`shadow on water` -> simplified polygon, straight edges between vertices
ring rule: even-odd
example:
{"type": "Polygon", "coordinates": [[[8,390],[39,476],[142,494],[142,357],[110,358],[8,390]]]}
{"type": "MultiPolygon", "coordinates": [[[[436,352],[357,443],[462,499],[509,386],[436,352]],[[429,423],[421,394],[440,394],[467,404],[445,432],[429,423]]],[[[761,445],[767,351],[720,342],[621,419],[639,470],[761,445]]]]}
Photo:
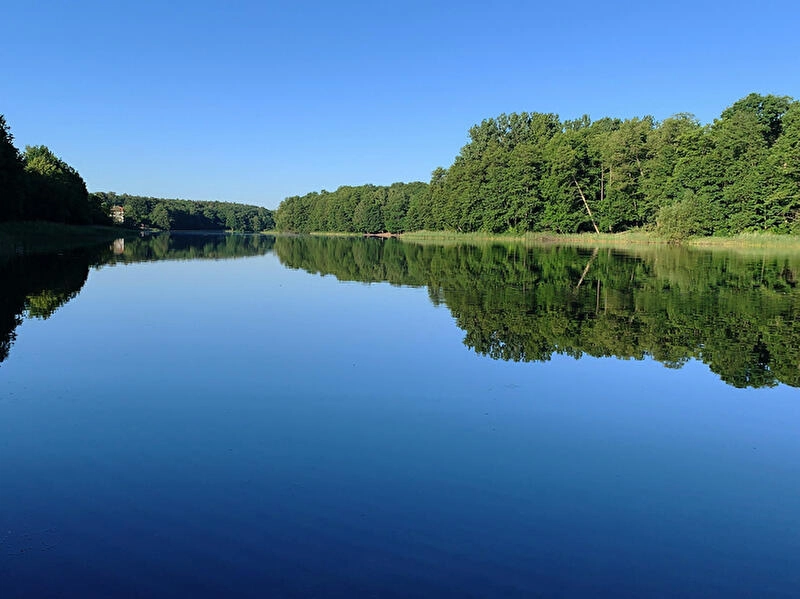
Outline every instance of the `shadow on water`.
{"type": "Polygon", "coordinates": [[[111,264],[167,260],[228,259],[260,255],[271,251],[274,241],[273,237],[253,235],[198,234],[166,234],[125,240],[121,239],[93,247],[72,249],[50,254],[26,254],[10,257],[0,263],[0,339],[0,363],[6,359],[16,337],[16,328],[26,318],[47,319],[60,307],[78,295],[88,277],[89,269],[111,264]]]}
{"type": "Polygon", "coordinates": [[[464,344],[479,353],[497,359],[519,361],[547,361],[555,354],[642,359],[648,356],[672,368],[678,368],[691,359],[701,360],[730,385],[737,387],[800,386],[800,259],[767,252],[752,254],[659,247],[630,251],[568,247],[527,247],[519,245],[420,245],[392,240],[289,237],[276,239],[275,252],[284,265],[312,273],[331,274],[342,280],[427,287],[432,303],[446,305],[465,334],[464,344]]]}

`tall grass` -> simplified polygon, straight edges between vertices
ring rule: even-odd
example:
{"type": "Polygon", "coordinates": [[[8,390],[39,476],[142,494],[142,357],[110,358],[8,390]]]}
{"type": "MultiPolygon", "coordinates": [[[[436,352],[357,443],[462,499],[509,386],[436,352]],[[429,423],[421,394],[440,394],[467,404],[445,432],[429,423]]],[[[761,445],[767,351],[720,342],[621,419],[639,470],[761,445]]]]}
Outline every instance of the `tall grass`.
{"type": "MultiPolygon", "coordinates": [[[[667,245],[677,245],[676,242],[660,237],[656,233],[644,230],[632,230],[619,233],[601,233],[561,234],[553,233],[495,234],[478,232],[464,233],[449,231],[416,231],[402,234],[401,238],[405,241],[439,243],[460,243],[512,242],[536,245],[563,244],[593,247],[602,246],[667,245]]],[[[764,248],[800,251],[800,235],[782,235],[770,233],[744,233],[735,236],[727,237],[701,237],[684,240],[679,244],[689,247],[718,248],[764,248]]]]}
{"type": "Polygon", "coordinates": [[[479,232],[461,233],[449,231],[415,231],[401,234],[401,238],[408,241],[421,242],[468,242],[472,243],[493,242],[512,242],[536,245],[547,244],[561,244],[594,246],[602,245],[658,244],[667,242],[645,231],[632,231],[615,234],[603,233],[599,234],[593,233],[576,234],[538,233],[529,232],[522,234],[509,233],[497,234],[479,232]]]}
{"type": "Polygon", "coordinates": [[[698,247],[713,247],[774,248],[800,251],[800,235],[768,233],[766,232],[751,232],[747,233],[741,233],[734,236],[726,237],[706,237],[690,239],[686,244],[698,247]]]}

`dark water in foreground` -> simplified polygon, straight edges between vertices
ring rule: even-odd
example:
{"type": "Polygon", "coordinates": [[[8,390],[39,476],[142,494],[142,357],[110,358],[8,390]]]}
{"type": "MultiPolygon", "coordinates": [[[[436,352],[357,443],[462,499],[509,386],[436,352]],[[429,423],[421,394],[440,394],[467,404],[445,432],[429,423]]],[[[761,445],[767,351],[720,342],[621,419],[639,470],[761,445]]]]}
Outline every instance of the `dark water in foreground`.
{"type": "Polygon", "coordinates": [[[424,246],[377,240],[172,236],[89,250],[0,259],[0,597],[442,597],[642,597],[795,597],[800,577],[800,259],[772,254],[736,254],[643,249],[632,253],[566,248],[424,246]]]}

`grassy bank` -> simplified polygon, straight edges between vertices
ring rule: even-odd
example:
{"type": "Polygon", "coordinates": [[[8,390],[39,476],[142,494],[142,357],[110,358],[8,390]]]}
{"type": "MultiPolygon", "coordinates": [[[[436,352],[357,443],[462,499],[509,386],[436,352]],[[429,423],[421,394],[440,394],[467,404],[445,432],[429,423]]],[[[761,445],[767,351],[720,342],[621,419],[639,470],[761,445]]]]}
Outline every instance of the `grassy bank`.
{"type": "Polygon", "coordinates": [[[782,235],[771,233],[743,233],[729,237],[707,237],[693,238],[687,241],[686,244],[697,247],[766,248],[771,248],[793,250],[800,250],[800,235],[782,235]]]}
{"type": "Polygon", "coordinates": [[[656,245],[669,243],[645,231],[632,231],[616,234],[595,234],[591,233],[577,234],[537,233],[511,234],[494,234],[477,232],[463,233],[448,231],[417,231],[404,233],[400,236],[402,240],[421,243],[520,243],[528,245],[574,245],[591,247],[604,246],[656,245]]]}
{"type": "Polygon", "coordinates": [[[36,222],[14,222],[0,223],[0,256],[5,257],[20,254],[47,253],[72,248],[88,246],[105,242],[109,242],[117,238],[136,235],[135,231],[115,227],[93,226],[80,226],[38,221],[36,222]]]}
{"type": "MultiPolygon", "coordinates": [[[[676,245],[676,242],[660,237],[654,233],[640,230],[613,234],[607,233],[558,234],[554,233],[497,234],[479,233],[461,233],[449,231],[420,231],[404,233],[400,236],[405,241],[440,243],[465,243],[510,242],[534,245],[563,244],[593,247],[602,246],[619,247],[649,245],[676,245]]],[[[692,238],[682,241],[680,245],[691,247],[722,248],[767,248],[800,251],[800,235],[781,235],[766,233],[747,233],[729,237],[712,237],[692,238]]]]}

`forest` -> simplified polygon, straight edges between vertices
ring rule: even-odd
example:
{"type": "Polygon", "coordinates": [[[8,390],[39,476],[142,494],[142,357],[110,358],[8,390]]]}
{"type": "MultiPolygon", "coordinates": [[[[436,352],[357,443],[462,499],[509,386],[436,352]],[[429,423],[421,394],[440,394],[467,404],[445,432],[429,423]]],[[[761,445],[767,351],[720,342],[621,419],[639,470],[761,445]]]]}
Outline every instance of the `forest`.
{"type": "Polygon", "coordinates": [[[0,221],[48,221],[71,224],[112,224],[107,210],[88,194],[85,182],[77,171],[62,160],[45,146],[28,146],[22,154],[13,144],[13,137],[4,116],[0,114],[0,221]]]}
{"type": "Polygon", "coordinates": [[[273,211],[259,206],[226,202],[155,198],[108,192],[96,192],[91,194],[96,202],[110,210],[112,206],[120,206],[124,208],[125,224],[136,227],[154,228],[165,231],[174,230],[227,230],[243,232],[257,232],[274,229],[273,211]]]}
{"type": "Polygon", "coordinates": [[[358,186],[343,186],[332,192],[313,192],[301,197],[297,196],[288,198],[282,202],[275,214],[276,226],[279,230],[306,233],[314,231],[379,233],[387,231],[398,232],[408,230],[408,211],[429,201],[429,186],[422,182],[396,183],[389,186],[366,185],[358,186]]]}
{"type": "Polygon", "coordinates": [[[788,97],[751,93],[724,110],[714,122],[703,126],[692,114],[679,113],[660,122],[649,116],[624,119],[606,117],[592,121],[588,116],[562,121],[556,113],[515,113],[487,119],[469,129],[469,140],[449,168],[435,168],[428,184],[347,187],[286,198],[275,211],[276,228],[286,231],[404,232],[417,230],[501,233],[548,232],[619,232],[635,229],[651,230],[668,239],[762,231],[800,234],[800,103],[788,97]]]}
{"type": "Polygon", "coordinates": [[[22,153],[13,145],[13,137],[4,116],[0,114],[0,221],[46,221],[77,225],[112,225],[111,211],[114,206],[124,206],[124,224],[133,227],[145,227],[166,230],[230,230],[246,232],[258,232],[275,227],[271,210],[258,206],[224,202],[211,202],[154,198],[104,192],[89,193],[84,180],[76,170],[61,159],[45,146],[28,146],[22,153]]]}

